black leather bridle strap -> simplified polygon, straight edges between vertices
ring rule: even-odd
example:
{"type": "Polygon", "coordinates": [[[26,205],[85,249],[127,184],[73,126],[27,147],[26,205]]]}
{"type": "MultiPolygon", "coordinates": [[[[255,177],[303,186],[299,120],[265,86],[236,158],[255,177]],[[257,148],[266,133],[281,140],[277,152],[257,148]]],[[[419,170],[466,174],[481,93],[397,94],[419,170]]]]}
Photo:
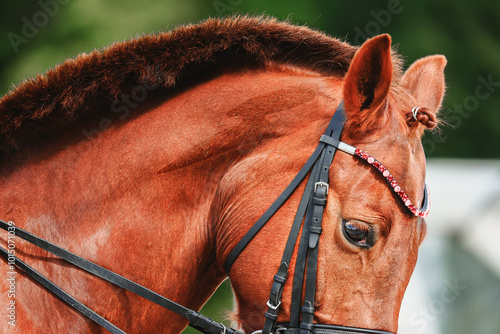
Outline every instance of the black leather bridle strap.
{"type": "Polygon", "coordinates": [[[329,187],[329,170],[336,152],[336,147],[330,144],[339,142],[340,137],[343,127],[345,118],[342,104],[336,112],[342,120],[334,126],[331,131],[322,136],[328,138],[328,141],[321,141],[326,144],[321,157],[318,161],[318,172],[312,176],[315,180],[315,186],[304,224],[304,230],[298,252],[292,291],[292,296],[290,316],[290,328],[291,332],[299,332],[299,327],[301,333],[311,333],[314,327],[313,322],[315,291],[317,271],[318,248],[319,238],[322,232],[322,225],[323,215],[326,204],[329,187]],[[307,264],[307,276],[305,288],[304,305],[300,308],[304,281],[306,262],[307,264]],[[302,313],[302,320],[300,320],[300,313],[302,313]]]}
{"type": "MultiPolygon", "coordinates": [[[[312,327],[314,309],[310,305],[314,305],[314,300],[319,236],[322,231],[321,224],[329,187],[328,182],[329,168],[333,160],[336,149],[327,142],[321,142],[325,144],[322,148],[320,157],[315,163],[307,184],[294,220],[277,275],[275,275],[268,304],[269,308],[265,315],[266,319],[262,333],[267,334],[271,333],[276,323],[277,315],[281,301],[281,296],[288,272],[288,264],[293,252],[298,235],[300,224],[304,219],[304,226],[297,257],[293,287],[291,310],[291,319],[290,323],[298,328],[300,320],[300,312],[303,312],[303,326],[312,327]],[[304,273],[307,260],[308,268],[308,283],[306,287],[306,297],[303,308],[300,308],[304,273]],[[279,291],[279,299],[275,298],[279,291]]],[[[345,118],[342,103],[335,112],[335,116],[322,137],[328,137],[329,141],[338,142],[342,131],[345,118]]]]}
{"type": "Polygon", "coordinates": [[[288,199],[302,182],[309,172],[320,155],[325,144],[321,143],[316,149],[308,160],[299,172],[291,182],[273,203],[244,236],[238,243],[228,256],[224,264],[224,269],[228,276],[232,265],[239,255],[246,247],[249,243],[262,228],[288,199]]]}
{"type": "MultiPolygon", "coordinates": [[[[292,292],[290,314],[290,325],[295,328],[299,328],[300,320],[301,304],[306,263],[307,253],[308,249],[307,245],[309,240],[310,228],[309,230],[311,220],[306,216],[306,220],[304,224],[304,229],[301,238],[298,251],[297,256],[292,287],[292,292]]],[[[309,209],[307,215],[311,215],[311,211],[309,209]]]]}
{"type": "Polygon", "coordinates": [[[296,213],[292,227],[289,234],[283,255],[281,260],[281,264],[276,275],[274,277],[269,300],[268,303],[268,310],[265,314],[266,320],[261,334],[268,334],[273,332],[276,322],[282,295],[283,289],[287,279],[289,266],[302,224],[308,207],[315,183],[314,176],[317,172],[318,164],[316,164],[307,183],[296,213]]]}
{"type": "MultiPolygon", "coordinates": [[[[314,166],[315,163],[320,156],[326,144],[321,142],[295,177],[285,189],[266,211],[243,237],[229,254],[224,263],[224,269],[228,276],[232,265],[239,255],[246,247],[249,243],[261,229],[272,217],[294,192],[314,166]]],[[[325,136],[332,136],[332,133],[338,133],[338,139],[345,123],[345,116],[343,102],[342,100],[337,108],[325,132],[325,136]]]]}
{"type": "MultiPolygon", "coordinates": [[[[12,226],[5,222],[0,220],[0,228],[5,230],[14,229],[15,236],[21,238],[92,274],[102,279],[136,294],[169,310],[182,316],[190,321],[190,326],[206,334],[218,334],[222,333],[233,334],[243,334],[243,333],[227,327],[204,316],[193,310],[189,309],[166,298],[132,281],[102,267],[53,244],[26,231],[18,227],[12,226]]],[[[45,278],[41,280],[46,280],[51,288],[47,288],[59,297],[66,293],[60,288],[45,278]]],[[[20,267],[22,261],[15,257],[15,265],[19,267],[23,271],[30,266],[20,267]]],[[[60,298],[74,308],[75,306],[67,299],[60,298]]],[[[95,321],[96,313],[92,311],[90,318],[95,321]]],[[[36,276],[43,276],[37,272],[36,276]]],[[[2,255],[4,255],[5,250],[1,248],[3,250],[2,255]]],[[[124,333],[121,331],[115,333],[124,333]]],[[[28,268],[27,275],[30,271],[28,268]]]]}
{"type": "MultiPolygon", "coordinates": [[[[312,218],[312,210],[310,209],[313,205],[312,194],[314,191],[314,187],[311,191],[311,195],[309,200],[309,204],[305,219],[304,226],[297,254],[292,287],[292,291],[290,315],[290,323],[291,327],[299,328],[300,321],[301,303],[307,255],[308,251],[308,244],[310,236],[310,226],[312,218]]],[[[311,176],[315,184],[317,179],[317,173],[311,176]]]]}
{"type": "MultiPolygon", "coordinates": [[[[307,274],[304,299],[304,302],[301,310],[302,314],[302,320],[300,326],[301,330],[301,334],[307,334],[312,332],[313,328],[314,303],[315,299],[318,258],[319,241],[322,230],[322,224],[324,212],[326,205],[329,186],[329,170],[336,152],[336,148],[327,144],[321,162],[318,179],[312,199],[313,204],[312,208],[312,218],[310,223],[309,232],[308,254],[307,261],[307,274]]],[[[332,133],[333,139],[338,139],[341,133],[332,133]]]]}
{"type": "MultiPolygon", "coordinates": [[[[52,282],[17,257],[13,257],[14,261],[16,267],[24,272],[52,293],[71,306],[79,312],[90,319],[110,332],[114,334],[125,334],[125,332],[86,306],[58,287],[52,282]]],[[[4,248],[0,247],[0,253],[6,260],[9,258],[9,254],[4,248]]]]}
{"type": "Polygon", "coordinates": [[[292,298],[290,316],[290,324],[291,328],[307,327],[312,327],[312,320],[314,300],[314,293],[316,280],[317,254],[319,237],[322,232],[321,223],[324,209],[326,205],[326,200],[328,189],[328,169],[332,159],[334,151],[327,147],[318,163],[318,173],[314,174],[315,185],[304,225],[304,230],[299,247],[292,290],[292,298]],[[301,303],[306,265],[307,264],[306,297],[301,308],[301,303]],[[302,323],[300,320],[300,315],[302,311],[302,323]]]}
{"type": "MultiPolygon", "coordinates": [[[[261,229],[288,199],[302,182],[308,173],[313,170],[307,183],[290,231],[289,235],[277,273],[274,277],[269,300],[267,303],[268,310],[265,314],[266,319],[262,332],[264,334],[269,334],[274,330],[281,301],[282,292],[287,279],[290,260],[291,260],[302,222],[313,201],[311,197],[318,187],[317,180],[326,178],[326,182],[328,181],[328,169],[331,162],[331,158],[326,158],[325,148],[331,152],[333,152],[327,143],[320,142],[311,156],[292,181],[273,203],[267,211],[261,216],[230,253],[224,264],[224,268],[228,275],[232,265],[242,251],[261,229]],[[322,168],[327,163],[326,169],[322,168]]],[[[332,140],[339,140],[345,121],[345,116],[343,108],[343,103],[341,102],[334,114],[325,132],[325,136],[333,136],[332,140]]],[[[311,227],[308,222],[304,227],[303,232],[303,238],[308,237],[310,232],[313,231],[316,239],[316,244],[321,232],[321,227],[311,227]]],[[[306,254],[301,257],[305,265],[306,254]]],[[[321,185],[328,188],[328,184],[323,182],[321,185]]],[[[310,222],[312,218],[305,221],[310,222]]],[[[300,298],[297,303],[300,305],[300,298]]]]}

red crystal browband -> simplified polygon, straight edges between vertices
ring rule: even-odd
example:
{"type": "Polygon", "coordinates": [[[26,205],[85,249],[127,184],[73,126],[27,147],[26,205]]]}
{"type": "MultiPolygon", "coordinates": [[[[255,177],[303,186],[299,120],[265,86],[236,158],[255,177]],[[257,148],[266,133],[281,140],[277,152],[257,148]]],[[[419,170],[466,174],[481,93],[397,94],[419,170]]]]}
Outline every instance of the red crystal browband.
{"type": "Polygon", "coordinates": [[[352,146],[340,141],[332,140],[330,136],[323,135],[320,139],[321,142],[331,145],[348,154],[359,157],[378,170],[388,182],[392,189],[398,196],[407,208],[411,211],[414,216],[424,218],[428,215],[430,207],[430,193],[427,186],[425,184],[423,205],[421,209],[417,209],[415,205],[411,201],[390,172],[387,169],[384,165],[367,153],[358,148],[352,146]]]}

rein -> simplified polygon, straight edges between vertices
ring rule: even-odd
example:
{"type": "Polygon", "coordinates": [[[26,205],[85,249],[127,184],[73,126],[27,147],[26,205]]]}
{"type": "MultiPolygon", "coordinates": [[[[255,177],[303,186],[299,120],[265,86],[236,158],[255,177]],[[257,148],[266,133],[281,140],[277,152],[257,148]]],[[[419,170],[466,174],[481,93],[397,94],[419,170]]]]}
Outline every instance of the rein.
{"type": "MultiPolygon", "coordinates": [[[[269,299],[267,303],[268,310],[265,314],[265,323],[263,329],[253,333],[269,334],[273,333],[292,334],[334,333],[341,334],[391,334],[385,331],[334,325],[313,323],[319,241],[322,230],[322,220],[329,190],[329,170],[337,149],[362,159],[379,170],[397,195],[412,214],[418,217],[425,217],[429,212],[428,189],[425,185],[422,209],[416,209],[394,178],[382,164],[365,152],[339,141],[345,121],[343,104],[341,101],[316,149],[292,181],[269,208],[257,221],[230,253],[224,264],[224,269],[228,275],[232,265],[253,238],[295,191],[309,173],[310,175],[295,216],[277,273],[274,277],[269,299]],[[303,225],[293,279],[290,322],[276,324],[284,286],[287,280],[290,262],[302,225],[303,225]],[[302,292],[305,281],[305,293],[302,292]]],[[[15,226],[0,220],[0,227],[31,243],[104,280],[134,293],[171,311],[187,319],[190,326],[205,334],[243,334],[242,332],[228,327],[166,298],[140,285],[15,226]]],[[[126,333],[78,301],[27,264],[0,246],[0,253],[8,262],[13,264],[73,308],[112,333],[126,333]]]]}

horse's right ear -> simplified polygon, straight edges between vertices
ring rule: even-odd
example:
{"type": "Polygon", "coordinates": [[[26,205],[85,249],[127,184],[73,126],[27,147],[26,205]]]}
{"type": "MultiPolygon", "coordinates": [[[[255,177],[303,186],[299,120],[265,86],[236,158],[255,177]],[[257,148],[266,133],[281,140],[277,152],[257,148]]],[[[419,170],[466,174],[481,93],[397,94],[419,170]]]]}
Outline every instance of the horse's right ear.
{"type": "Polygon", "coordinates": [[[352,134],[363,135],[367,132],[376,130],[381,127],[384,116],[385,108],[380,106],[386,99],[391,85],[393,72],[391,54],[391,39],[389,35],[385,34],[373,38],[366,41],[359,49],[354,56],[344,80],[343,96],[346,115],[346,130],[352,134]]]}
{"type": "Polygon", "coordinates": [[[419,122],[428,128],[432,128],[437,124],[436,116],[441,106],[445,90],[444,71],[447,61],[445,57],[441,55],[435,55],[422,58],[413,63],[404,74],[401,80],[400,85],[408,90],[413,96],[417,105],[413,106],[413,113],[407,112],[407,122],[409,126],[417,129],[422,128],[416,126],[419,122]]]}

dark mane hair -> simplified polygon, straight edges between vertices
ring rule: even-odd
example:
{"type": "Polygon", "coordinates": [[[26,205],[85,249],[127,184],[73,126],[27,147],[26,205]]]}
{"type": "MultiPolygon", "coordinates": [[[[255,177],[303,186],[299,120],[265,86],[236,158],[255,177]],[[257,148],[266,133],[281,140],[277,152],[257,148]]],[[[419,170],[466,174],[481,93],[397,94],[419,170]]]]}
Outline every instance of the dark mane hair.
{"type": "Polygon", "coordinates": [[[113,45],[107,48],[68,60],[34,79],[28,79],[0,99],[0,148],[4,153],[16,151],[39,138],[56,133],[101,110],[103,105],[109,106],[120,94],[141,83],[168,90],[200,71],[221,66],[230,59],[233,66],[244,66],[270,63],[289,64],[314,71],[324,75],[344,75],[357,48],[319,32],[266,17],[235,17],[221,20],[211,18],[197,25],[182,26],[169,32],[146,36],[113,45]]]}

